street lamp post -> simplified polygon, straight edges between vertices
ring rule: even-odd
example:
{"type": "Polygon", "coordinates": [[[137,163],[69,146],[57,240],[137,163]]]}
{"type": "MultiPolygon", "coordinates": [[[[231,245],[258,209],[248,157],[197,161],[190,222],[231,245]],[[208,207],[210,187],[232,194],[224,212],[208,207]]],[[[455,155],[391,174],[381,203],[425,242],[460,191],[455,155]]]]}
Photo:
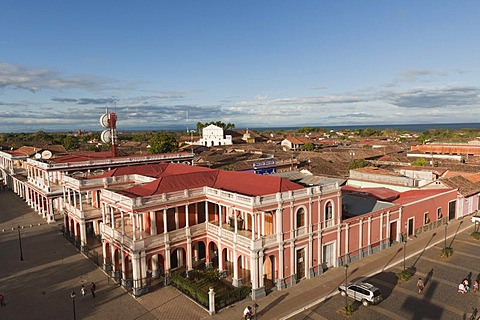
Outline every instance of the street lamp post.
{"type": "Polygon", "coordinates": [[[347,310],[348,306],[348,297],[347,292],[348,276],[348,266],[349,268],[348,264],[345,264],[344,269],[345,267],[345,310],[347,310]]]}
{"type": "Polygon", "coordinates": [[[17,228],[18,232],[19,245],[20,251],[20,260],[22,261],[24,260],[23,257],[22,245],[21,240],[20,230],[20,226],[18,224],[17,228]]]}
{"type": "Polygon", "coordinates": [[[76,295],[74,290],[73,289],[70,295],[71,299],[72,299],[73,313],[73,319],[76,320],[75,304],[75,299],[76,295]]]}
{"type": "Polygon", "coordinates": [[[404,252],[403,265],[405,271],[406,269],[406,249],[408,234],[408,222],[405,222],[405,235],[403,239],[403,254],[404,252]]]}
{"type": "Polygon", "coordinates": [[[445,224],[445,231],[444,246],[444,252],[446,252],[447,244],[447,233],[448,221],[446,221],[445,224]]]}

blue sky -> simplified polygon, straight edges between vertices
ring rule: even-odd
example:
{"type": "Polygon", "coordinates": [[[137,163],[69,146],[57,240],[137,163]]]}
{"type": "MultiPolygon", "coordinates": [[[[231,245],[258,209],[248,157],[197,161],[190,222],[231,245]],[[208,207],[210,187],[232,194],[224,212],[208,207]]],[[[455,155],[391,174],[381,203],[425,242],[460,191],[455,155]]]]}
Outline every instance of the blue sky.
{"type": "Polygon", "coordinates": [[[474,1],[161,1],[40,1],[4,0],[0,3],[0,132],[68,130],[102,130],[98,120],[107,106],[118,115],[118,130],[165,130],[180,126],[194,128],[197,122],[218,121],[231,122],[240,128],[292,126],[344,126],[355,125],[477,122],[480,115],[480,66],[480,1],[474,1]]]}

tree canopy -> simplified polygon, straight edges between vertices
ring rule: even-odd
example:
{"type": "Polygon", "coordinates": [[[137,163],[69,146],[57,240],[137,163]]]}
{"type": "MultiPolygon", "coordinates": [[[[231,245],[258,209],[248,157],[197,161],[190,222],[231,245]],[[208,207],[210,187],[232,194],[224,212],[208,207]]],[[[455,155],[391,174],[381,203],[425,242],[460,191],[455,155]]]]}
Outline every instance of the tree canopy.
{"type": "Polygon", "coordinates": [[[149,153],[153,154],[164,153],[174,152],[178,150],[178,144],[174,135],[174,134],[166,132],[161,132],[153,135],[149,142],[150,146],[149,153]]]}
{"type": "Polygon", "coordinates": [[[197,131],[200,132],[201,132],[201,130],[209,125],[213,124],[214,125],[220,127],[225,131],[225,130],[234,129],[236,124],[230,123],[225,124],[224,122],[220,121],[212,121],[210,122],[203,123],[201,122],[197,122],[197,131]]]}

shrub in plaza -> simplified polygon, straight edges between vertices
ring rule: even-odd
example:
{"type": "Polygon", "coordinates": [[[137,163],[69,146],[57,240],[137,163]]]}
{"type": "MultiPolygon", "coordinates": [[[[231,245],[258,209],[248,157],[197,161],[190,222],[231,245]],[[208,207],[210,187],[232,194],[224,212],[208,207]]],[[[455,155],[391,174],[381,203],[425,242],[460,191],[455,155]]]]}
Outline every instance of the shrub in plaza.
{"type": "Polygon", "coordinates": [[[480,232],[476,231],[475,231],[471,233],[471,236],[477,240],[479,240],[480,238],[480,232]]]}
{"type": "Polygon", "coordinates": [[[353,314],[355,310],[353,304],[349,304],[339,310],[338,312],[344,315],[349,316],[353,314]]]}
{"type": "Polygon", "coordinates": [[[403,271],[397,273],[397,276],[400,280],[407,281],[413,276],[412,272],[411,272],[407,270],[403,270],[403,271]]]}
{"type": "Polygon", "coordinates": [[[186,274],[176,273],[172,274],[171,283],[181,291],[189,296],[207,308],[209,305],[209,297],[208,295],[209,289],[211,286],[216,294],[215,301],[217,311],[218,310],[233,303],[244,299],[250,292],[250,287],[244,286],[237,288],[225,281],[222,281],[220,274],[217,269],[210,269],[206,270],[193,270],[188,273],[188,278],[186,274]]]}
{"type": "Polygon", "coordinates": [[[441,249],[441,257],[450,257],[453,253],[453,248],[449,247],[448,247],[441,249]]]}

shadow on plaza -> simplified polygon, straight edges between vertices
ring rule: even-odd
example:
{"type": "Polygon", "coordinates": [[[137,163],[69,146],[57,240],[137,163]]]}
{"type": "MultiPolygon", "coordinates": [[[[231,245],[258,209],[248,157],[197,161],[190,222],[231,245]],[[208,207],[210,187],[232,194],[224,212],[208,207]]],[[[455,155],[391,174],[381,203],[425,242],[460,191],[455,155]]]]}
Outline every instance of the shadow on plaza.
{"type": "Polygon", "coordinates": [[[64,238],[60,236],[56,230],[48,230],[40,235],[36,232],[28,231],[22,229],[19,240],[17,231],[9,234],[9,240],[0,242],[2,249],[2,260],[9,261],[9,263],[3,265],[0,269],[0,276],[3,277],[27,268],[36,267],[48,264],[53,264],[73,256],[79,254],[77,250],[68,243],[64,238]],[[19,259],[23,257],[22,261],[19,259]],[[20,249],[21,242],[21,251],[20,249]]]}
{"type": "Polygon", "coordinates": [[[404,302],[401,307],[404,310],[408,313],[412,315],[411,319],[415,320],[428,319],[442,319],[443,310],[444,309],[434,304],[430,301],[433,294],[437,289],[438,285],[438,281],[430,281],[429,285],[427,286],[425,290],[422,294],[418,294],[418,297],[408,296],[404,302]]]}
{"type": "Polygon", "coordinates": [[[462,219],[459,224],[456,231],[455,232],[455,233],[451,240],[449,245],[447,246],[451,248],[459,232],[460,228],[462,225],[464,221],[462,219]]]}
{"type": "Polygon", "coordinates": [[[289,293],[287,293],[289,292],[285,293],[280,296],[263,308],[258,312],[257,313],[257,317],[260,318],[264,315],[271,309],[280,303],[287,297],[289,293]]]}
{"type": "Polygon", "coordinates": [[[0,203],[3,208],[8,208],[8,210],[2,210],[0,217],[0,223],[4,229],[5,228],[9,229],[17,226],[22,218],[25,218],[31,221],[45,222],[40,216],[36,217],[31,214],[33,210],[26,203],[23,199],[18,196],[13,192],[8,190],[0,190],[0,203]],[[11,223],[9,226],[9,221],[11,223]]]}

